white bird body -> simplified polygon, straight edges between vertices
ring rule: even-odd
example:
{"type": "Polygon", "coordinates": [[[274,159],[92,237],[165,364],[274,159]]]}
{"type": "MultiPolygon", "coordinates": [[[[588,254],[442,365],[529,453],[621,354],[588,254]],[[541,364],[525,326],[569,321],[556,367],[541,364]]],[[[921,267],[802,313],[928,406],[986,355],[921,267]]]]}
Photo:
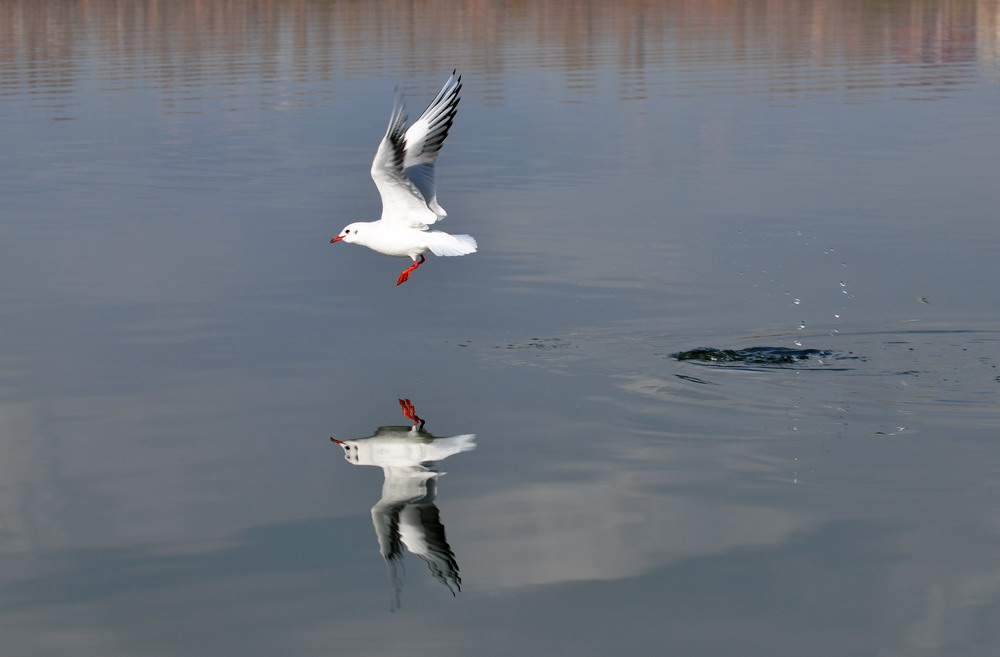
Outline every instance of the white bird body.
{"type": "Polygon", "coordinates": [[[385,136],[381,141],[372,164],[371,174],[381,197],[383,209],[380,220],[369,222],[357,222],[347,225],[330,243],[343,242],[361,245],[385,255],[411,258],[414,264],[399,275],[397,286],[408,280],[410,273],[425,262],[424,254],[429,252],[439,256],[456,256],[470,254],[477,250],[476,240],[468,235],[453,235],[429,227],[448,215],[437,201],[434,171],[435,162],[454,119],[460,98],[461,78],[453,72],[439,93],[415,122],[404,131],[407,118],[402,100],[398,95],[385,136]]]}
{"type": "Polygon", "coordinates": [[[365,465],[381,467],[386,471],[386,476],[405,477],[404,472],[413,473],[429,472],[428,464],[441,461],[455,454],[474,449],[474,433],[443,438],[434,436],[416,427],[402,426],[379,427],[373,436],[337,442],[345,449],[345,458],[354,465],[365,465]]]}
{"type": "Polygon", "coordinates": [[[399,257],[408,257],[415,261],[424,254],[430,252],[438,256],[452,256],[463,255],[475,252],[477,247],[475,240],[467,235],[454,235],[441,231],[395,225],[380,220],[373,222],[356,222],[346,227],[345,232],[350,231],[341,241],[360,245],[384,255],[399,257]]]}

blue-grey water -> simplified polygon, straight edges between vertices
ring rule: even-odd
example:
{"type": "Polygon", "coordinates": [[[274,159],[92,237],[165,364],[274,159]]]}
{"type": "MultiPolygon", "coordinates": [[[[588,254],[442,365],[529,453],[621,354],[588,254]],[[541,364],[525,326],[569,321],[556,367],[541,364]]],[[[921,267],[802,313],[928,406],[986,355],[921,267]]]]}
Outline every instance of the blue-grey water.
{"type": "Polygon", "coordinates": [[[329,655],[762,655],[994,656],[1000,642],[1000,3],[983,1],[464,2],[0,1],[0,653],[6,656],[329,655]],[[401,287],[394,283],[405,262],[328,240],[348,222],[378,218],[380,203],[368,171],[399,85],[415,116],[455,67],[464,75],[463,101],[438,165],[438,196],[449,214],[441,228],[477,237],[478,254],[429,260],[401,287]]]}

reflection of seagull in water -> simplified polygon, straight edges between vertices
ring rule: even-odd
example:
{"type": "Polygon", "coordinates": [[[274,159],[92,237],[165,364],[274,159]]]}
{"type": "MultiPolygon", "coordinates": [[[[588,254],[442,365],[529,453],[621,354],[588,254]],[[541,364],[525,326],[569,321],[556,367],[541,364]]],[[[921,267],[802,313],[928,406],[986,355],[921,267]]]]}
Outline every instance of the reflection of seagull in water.
{"type": "Polygon", "coordinates": [[[412,402],[400,399],[399,403],[405,416],[414,423],[410,426],[380,426],[371,437],[343,441],[330,438],[344,449],[346,461],[356,465],[372,465],[382,467],[385,477],[380,501],[370,510],[381,552],[388,565],[394,598],[394,608],[398,607],[401,588],[400,571],[403,545],[426,563],[435,579],[444,584],[454,595],[461,587],[458,564],[445,536],[445,531],[435,504],[437,477],[444,473],[431,469],[434,463],[455,454],[475,449],[474,434],[445,437],[436,437],[423,429],[425,422],[417,416],[412,402]]]}

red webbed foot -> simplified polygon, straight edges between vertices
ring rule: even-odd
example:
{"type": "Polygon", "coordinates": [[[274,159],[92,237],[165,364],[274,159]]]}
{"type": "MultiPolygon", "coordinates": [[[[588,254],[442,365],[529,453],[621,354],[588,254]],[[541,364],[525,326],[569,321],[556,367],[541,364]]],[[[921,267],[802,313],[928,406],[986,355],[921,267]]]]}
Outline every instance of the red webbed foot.
{"type": "Polygon", "coordinates": [[[414,262],[415,263],[399,274],[396,285],[398,286],[405,282],[409,279],[410,273],[412,272],[425,262],[425,259],[423,255],[421,255],[419,260],[414,262]]]}
{"type": "Polygon", "coordinates": [[[398,399],[400,406],[405,417],[414,423],[414,427],[422,428],[425,422],[425,421],[416,415],[415,407],[409,399],[398,399]]]}

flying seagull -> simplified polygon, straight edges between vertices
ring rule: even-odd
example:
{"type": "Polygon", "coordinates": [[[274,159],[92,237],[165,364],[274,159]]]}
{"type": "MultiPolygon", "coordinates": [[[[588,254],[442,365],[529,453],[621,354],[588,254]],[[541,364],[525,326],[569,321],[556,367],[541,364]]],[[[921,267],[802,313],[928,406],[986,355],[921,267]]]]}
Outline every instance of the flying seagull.
{"type": "Polygon", "coordinates": [[[382,200],[383,210],[380,220],[369,222],[357,222],[347,225],[330,243],[343,242],[362,245],[384,255],[410,258],[414,263],[399,274],[396,285],[400,285],[408,280],[411,273],[425,262],[424,254],[430,252],[438,256],[457,256],[475,253],[478,244],[469,234],[455,235],[431,229],[431,225],[444,218],[447,214],[437,201],[434,168],[436,159],[456,115],[462,78],[453,71],[441,90],[415,122],[406,129],[407,118],[404,102],[398,92],[386,133],[378,147],[372,165],[371,173],[382,200]]]}

